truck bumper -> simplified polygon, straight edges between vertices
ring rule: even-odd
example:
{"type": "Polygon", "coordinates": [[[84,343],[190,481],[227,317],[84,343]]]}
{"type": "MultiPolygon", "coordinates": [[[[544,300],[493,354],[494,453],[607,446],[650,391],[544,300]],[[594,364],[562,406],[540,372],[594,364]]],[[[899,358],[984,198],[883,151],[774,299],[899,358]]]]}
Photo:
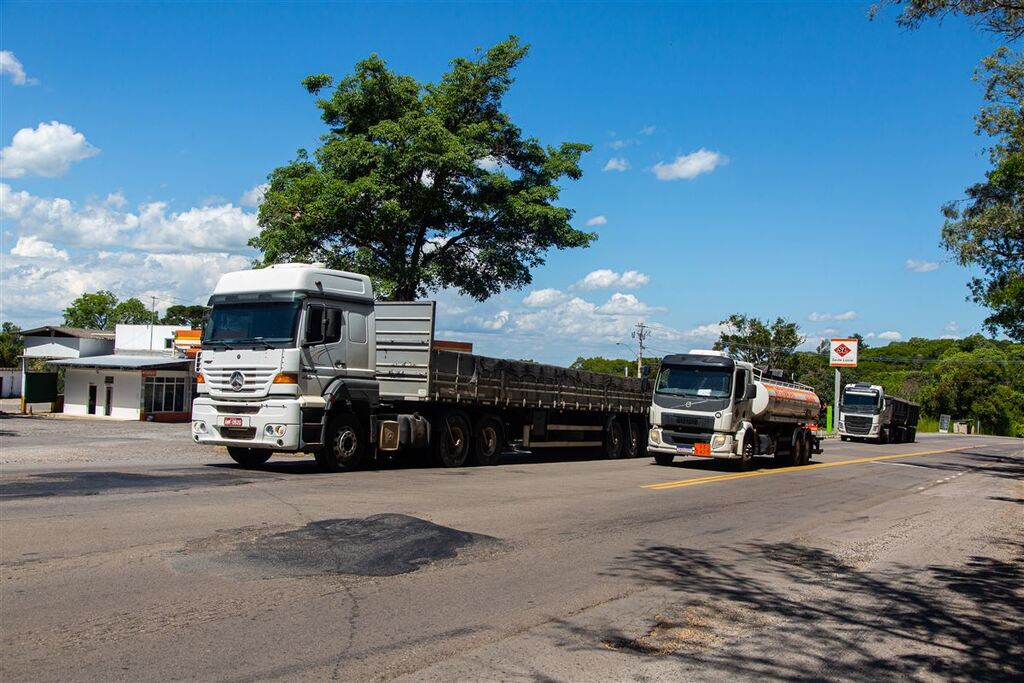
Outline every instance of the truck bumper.
{"type": "Polygon", "coordinates": [[[301,449],[300,435],[301,429],[301,410],[299,401],[294,399],[271,399],[249,403],[227,402],[201,397],[194,400],[192,414],[192,437],[195,442],[204,445],[241,447],[279,451],[297,451],[301,449]]]}
{"type": "MultiPolygon", "coordinates": [[[[678,455],[684,457],[694,456],[692,444],[680,444],[667,442],[672,438],[672,433],[665,434],[660,427],[654,427],[649,431],[648,448],[649,452],[678,455]]],[[[699,457],[708,457],[716,459],[737,459],[741,457],[733,452],[734,440],[731,434],[716,433],[707,436],[707,441],[714,445],[718,442],[716,448],[712,448],[710,455],[698,456],[699,457]]]]}

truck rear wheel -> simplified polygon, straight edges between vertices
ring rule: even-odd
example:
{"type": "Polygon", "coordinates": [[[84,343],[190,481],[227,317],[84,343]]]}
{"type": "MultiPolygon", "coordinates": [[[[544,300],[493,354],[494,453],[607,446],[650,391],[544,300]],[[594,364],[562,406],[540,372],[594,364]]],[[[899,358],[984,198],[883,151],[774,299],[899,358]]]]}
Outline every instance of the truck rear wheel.
{"type": "Polygon", "coordinates": [[[641,437],[639,426],[635,420],[623,418],[623,426],[625,434],[624,449],[625,458],[634,458],[638,456],[642,450],[641,437]]]}
{"type": "Polygon", "coordinates": [[[263,465],[272,456],[272,451],[268,450],[228,446],[227,449],[230,456],[234,461],[243,467],[248,468],[254,468],[263,465]]]}
{"type": "Polygon", "coordinates": [[[367,448],[368,436],[358,418],[352,414],[341,413],[330,417],[327,426],[324,445],[314,454],[317,464],[322,471],[333,472],[352,470],[361,466],[364,460],[367,448]]]}
{"type": "Polygon", "coordinates": [[[622,422],[618,419],[612,419],[605,430],[603,450],[605,457],[612,459],[622,458],[624,450],[626,437],[622,426],[622,422]]]}
{"type": "Polygon", "coordinates": [[[473,435],[473,447],[470,457],[476,464],[483,466],[496,465],[499,459],[505,444],[504,425],[500,419],[492,415],[484,415],[476,423],[473,435]]]}
{"type": "Polygon", "coordinates": [[[448,411],[435,427],[434,457],[438,464],[445,467],[460,467],[465,465],[469,455],[472,439],[472,432],[468,417],[462,411],[448,411]]]}
{"type": "Polygon", "coordinates": [[[916,439],[916,434],[917,430],[916,427],[910,427],[907,432],[907,443],[914,443],[916,439]]]}
{"type": "Polygon", "coordinates": [[[810,433],[805,430],[801,430],[798,441],[799,448],[798,455],[795,459],[795,464],[801,466],[806,465],[810,462],[813,445],[810,433]]]}

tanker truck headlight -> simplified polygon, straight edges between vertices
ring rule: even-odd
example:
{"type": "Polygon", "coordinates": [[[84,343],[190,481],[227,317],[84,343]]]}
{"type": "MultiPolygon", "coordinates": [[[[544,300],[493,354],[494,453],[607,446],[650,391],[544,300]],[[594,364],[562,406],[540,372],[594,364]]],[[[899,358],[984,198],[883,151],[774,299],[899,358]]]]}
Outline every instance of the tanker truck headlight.
{"type": "Polygon", "coordinates": [[[723,434],[714,434],[711,441],[711,446],[712,450],[716,450],[724,446],[729,438],[723,434]]]}
{"type": "Polygon", "coordinates": [[[661,436],[661,429],[655,427],[650,430],[649,436],[652,443],[657,444],[661,444],[662,441],[661,436]]]}
{"type": "Polygon", "coordinates": [[[283,436],[286,432],[286,425],[278,425],[268,424],[265,428],[266,435],[271,436],[283,436]]]}

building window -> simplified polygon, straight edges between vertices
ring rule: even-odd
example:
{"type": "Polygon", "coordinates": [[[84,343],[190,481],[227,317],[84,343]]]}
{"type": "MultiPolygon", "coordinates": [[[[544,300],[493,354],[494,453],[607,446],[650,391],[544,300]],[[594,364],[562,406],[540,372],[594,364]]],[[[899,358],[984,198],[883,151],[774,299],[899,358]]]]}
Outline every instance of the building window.
{"type": "Polygon", "coordinates": [[[172,412],[184,412],[189,404],[189,385],[184,377],[146,377],[144,382],[143,405],[143,411],[147,413],[172,412]]]}

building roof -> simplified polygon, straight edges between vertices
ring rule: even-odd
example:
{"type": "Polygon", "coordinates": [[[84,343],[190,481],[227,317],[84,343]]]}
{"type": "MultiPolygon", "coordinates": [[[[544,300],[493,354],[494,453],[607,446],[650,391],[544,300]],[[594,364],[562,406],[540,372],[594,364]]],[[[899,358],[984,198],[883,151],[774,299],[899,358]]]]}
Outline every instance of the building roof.
{"type": "Polygon", "coordinates": [[[19,334],[22,336],[44,336],[71,337],[91,339],[110,340],[114,339],[114,331],[58,326],[42,326],[44,327],[35,328],[28,330],[22,330],[19,334]]]}
{"type": "Polygon", "coordinates": [[[112,355],[96,356],[52,361],[48,364],[69,367],[83,367],[117,369],[137,370],[148,369],[187,369],[194,363],[188,358],[175,358],[164,356],[142,356],[122,354],[113,354],[112,355]]]}

